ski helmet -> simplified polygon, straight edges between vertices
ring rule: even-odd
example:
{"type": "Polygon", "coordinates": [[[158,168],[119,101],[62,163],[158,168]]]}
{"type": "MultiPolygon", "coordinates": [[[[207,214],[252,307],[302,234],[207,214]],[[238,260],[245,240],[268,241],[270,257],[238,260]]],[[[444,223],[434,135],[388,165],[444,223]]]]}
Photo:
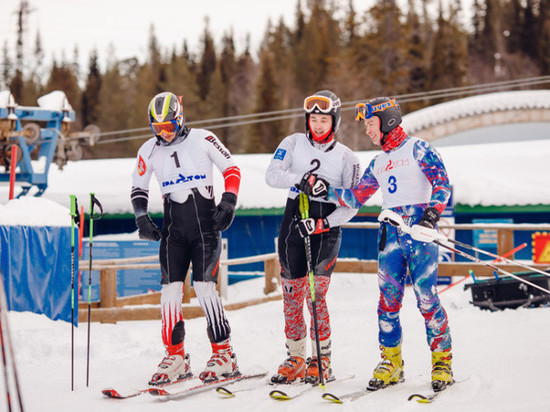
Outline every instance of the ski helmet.
{"type": "Polygon", "coordinates": [[[368,101],[366,104],[363,103],[356,105],[356,120],[358,121],[362,119],[369,119],[373,116],[379,117],[380,121],[380,129],[382,133],[387,134],[401,123],[402,119],[401,110],[399,105],[395,99],[386,97],[378,97],[368,101]]]}
{"type": "Polygon", "coordinates": [[[341,119],[340,109],[341,107],[341,101],[334,93],[328,90],[322,90],[308,97],[304,100],[304,109],[306,112],[305,116],[306,124],[306,131],[311,139],[315,140],[318,143],[325,143],[331,140],[338,129],[341,119]],[[316,140],[312,134],[309,127],[309,118],[311,114],[327,114],[332,116],[332,128],[328,135],[320,141],[316,140]]]}
{"type": "Polygon", "coordinates": [[[183,98],[175,95],[169,92],[162,92],[164,93],[157,94],[151,101],[148,108],[148,116],[151,128],[153,132],[157,137],[162,139],[173,136],[177,136],[179,131],[182,129],[185,118],[184,117],[182,102],[183,98]]]}

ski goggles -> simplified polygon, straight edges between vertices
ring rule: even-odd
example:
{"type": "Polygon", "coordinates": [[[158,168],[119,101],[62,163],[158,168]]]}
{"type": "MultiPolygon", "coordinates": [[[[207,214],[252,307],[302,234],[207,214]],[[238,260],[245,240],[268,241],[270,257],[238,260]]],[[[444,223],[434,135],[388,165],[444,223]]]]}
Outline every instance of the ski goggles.
{"type": "Polygon", "coordinates": [[[304,101],[304,109],[307,113],[311,113],[317,108],[320,112],[324,113],[328,113],[335,108],[334,102],[330,98],[323,96],[314,95],[307,97],[304,101]]]}
{"type": "Polygon", "coordinates": [[[371,105],[367,103],[362,103],[356,104],[355,109],[355,120],[359,121],[363,119],[370,119],[376,112],[380,112],[385,110],[391,107],[399,107],[395,99],[390,99],[389,101],[383,102],[375,105],[371,105]]]}
{"type": "Polygon", "coordinates": [[[175,133],[176,133],[179,127],[177,121],[178,120],[172,120],[167,122],[151,122],[150,126],[154,134],[163,137],[171,137],[175,133]]]}

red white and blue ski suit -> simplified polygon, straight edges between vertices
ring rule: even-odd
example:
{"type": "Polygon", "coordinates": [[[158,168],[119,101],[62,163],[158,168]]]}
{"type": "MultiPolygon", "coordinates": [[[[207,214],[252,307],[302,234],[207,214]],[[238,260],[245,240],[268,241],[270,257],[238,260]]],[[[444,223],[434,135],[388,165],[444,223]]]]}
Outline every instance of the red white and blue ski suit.
{"type": "MultiPolygon", "coordinates": [[[[339,204],[358,209],[380,188],[383,196],[383,209],[390,209],[403,217],[405,223],[410,226],[418,223],[427,207],[435,207],[441,214],[450,196],[450,186],[448,177],[440,155],[430,144],[421,139],[407,136],[400,126],[390,132],[383,147],[383,151],[373,159],[364,173],[358,185],[351,189],[329,188],[329,199],[339,204]]],[[[437,292],[438,246],[432,243],[424,243],[413,239],[398,228],[382,223],[378,235],[379,252],[378,259],[378,272],[380,295],[378,310],[379,330],[379,343],[386,347],[396,347],[401,343],[402,335],[399,313],[402,303],[408,270],[411,278],[419,310],[424,318],[428,343],[432,351],[445,351],[451,349],[451,339],[447,315],[440,302],[437,292]]]]}

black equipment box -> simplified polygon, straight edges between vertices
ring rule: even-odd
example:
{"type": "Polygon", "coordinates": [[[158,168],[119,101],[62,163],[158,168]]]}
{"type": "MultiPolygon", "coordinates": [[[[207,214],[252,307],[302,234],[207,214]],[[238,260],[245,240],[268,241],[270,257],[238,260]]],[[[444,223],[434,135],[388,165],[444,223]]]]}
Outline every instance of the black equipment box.
{"type": "MultiPolygon", "coordinates": [[[[472,298],[472,304],[481,308],[494,311],[509,308],[514,309],[520,307],[536,307],[550,304],[550,294],[543,291],[509,276],[503,276],[498,279],[494,278],[486,280],[482,280],[472,284],[468,284],[464,286],[464,290],[471,288],[472,298]]],[[[550,277],[544,275],[536,272],[514,273],[513,274],[536,285],[549,290],[550,277]]]]}

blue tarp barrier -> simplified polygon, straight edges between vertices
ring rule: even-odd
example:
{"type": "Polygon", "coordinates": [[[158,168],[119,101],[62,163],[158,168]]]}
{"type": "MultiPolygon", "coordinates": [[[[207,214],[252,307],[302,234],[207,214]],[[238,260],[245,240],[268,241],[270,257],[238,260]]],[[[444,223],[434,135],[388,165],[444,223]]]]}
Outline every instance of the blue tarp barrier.
{"type": "MultiPolygon", "coordinates": [[[[0,267],[3,274],[9,310],[20,311],[28,311],[45,315],[54,320],[62,320],[71,322],[71,227],[0,226],[0,267]]],[[[74,323],[77,324],[78,316],[78,301],[74,305],[74,323]]],[[[75,274],[78,270],[78,248],[75,246],[75,274]]],[[[75,229],[75,242],[78,238],[77,229],[75,229]]],[[[75,289],[79,286],[75,276],[75,289]]]]}

